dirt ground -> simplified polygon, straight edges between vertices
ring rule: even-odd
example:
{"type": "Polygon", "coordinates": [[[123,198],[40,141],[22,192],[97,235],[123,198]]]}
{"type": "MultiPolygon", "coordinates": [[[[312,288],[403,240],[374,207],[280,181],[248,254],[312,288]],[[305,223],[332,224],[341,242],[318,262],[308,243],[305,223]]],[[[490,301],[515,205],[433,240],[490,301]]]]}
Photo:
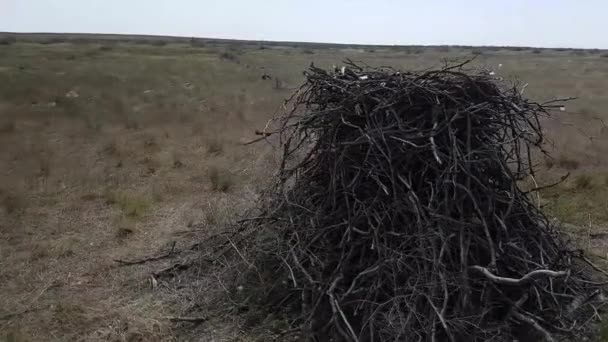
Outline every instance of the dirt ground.
{"type": "MultiPolygon", "coordinates": [[[[475,63],[493,70],[500,77],[525,84],[528,96],[539,101],[568,96],[579,97],[545,125],[553,141],[552,157],[538,161],[543,171],[536,181],[542,185],[570,173],[565,183],[542,193],[538,200],[555,219],[569,223],[564,229],[585,244],[596,257],[608,258],[608,128],[602,122],[608,122],[608,57],[597,52],[565,51],[438,49],[309,49],[277,47],[263,49],[239,46],[170,44],[162,47],[121,43],[39,44],[20,43],[0,46],[0,341],[245,341],[253,339],[236,316],[233,321],[211,319],[202,324],[176,323],[171,319],[205,311],[203,303],[209,303],[208,275],[192,278],[188,284],[156,278],[154,273],[177,262],[175,257],[134,265],[120,263],[183,250],[236,219],[253,206],[263,187],[271,180],[279,151],[265,143],[246,145],[300,83],[303,70],[312,62],[326,68],[348,57],[373,64],[418,69],[441,65],[444,58],[478,55],[475,63]]],[[[196,251],[178,257],[196,256],[196,251]]]]}

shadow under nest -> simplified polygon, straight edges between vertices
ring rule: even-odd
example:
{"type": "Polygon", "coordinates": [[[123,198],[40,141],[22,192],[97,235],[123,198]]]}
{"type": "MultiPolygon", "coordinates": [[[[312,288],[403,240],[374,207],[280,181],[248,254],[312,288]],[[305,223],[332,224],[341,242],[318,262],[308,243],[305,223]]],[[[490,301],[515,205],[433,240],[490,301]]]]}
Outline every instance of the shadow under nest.
{"type": "Polygon", "coordinates": [[[230,234],[230,252],[223,256],[235,271],[225,281],[247,288],[240,297],[251,310],[267,310],[285,319],[304,339],[312,341],[488,341],[539,340],[556,341],[565,336],[581,336],[589,333],[603,303],[602,284],[594,264],[562,237],[550,221],[529,199],[530,193],[519,188],[517,183],[533,175],[532,155],[536,149],[542,152],[543,136],[540,119],[561,103],[557,101],[536,103],[523,98],[517,86],[507,86],[487,72],[467,69],[467,63],[421,72],[403,72],[389,68],[374,68],[347,61],[345,69],[328,71],[311,66],[305,73],[307,81],[290,99],[283,115],[270,122],[262,137],[278,136],[284,152],[276,184],[264,193],[254,216],[241,222],[230,234]]]}

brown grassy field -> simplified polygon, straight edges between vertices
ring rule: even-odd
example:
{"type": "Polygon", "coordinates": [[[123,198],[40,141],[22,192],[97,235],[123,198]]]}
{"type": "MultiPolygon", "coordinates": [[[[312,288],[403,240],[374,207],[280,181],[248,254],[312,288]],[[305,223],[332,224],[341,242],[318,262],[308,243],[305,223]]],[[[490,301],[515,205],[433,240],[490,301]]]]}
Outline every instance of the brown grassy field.
{"type": "Polygon", "coordinates": [[[550,215],[567,224],[564,229],[598,258],[608,258],[608,129],[601,120],[608,122],[608,57],[599,52],[567,50],[432,48],[306,47],[229,44],[138,44],[115,41],[91,43],[9,43],[0,46],[0,341],[251,341],[235,317],[234,323],[213,319],[195,329],[171,322],[170,317],[182,315],[210,296],[204,281],[188,284],[162,283],[150,276],[154,271],[172,264],[167,260],[125,267],[116,262],[183,248],[210,232],[216,231],[255,204],[256,198],[271,178],[279,153],[267,143],[245,145],[303,80],[302,71],[312,62],[321,67],[337,66],[345,58],[406,69],[421,69],[441,65],[446,58],[463,58],[478,54],[474,64],[494,70],[499,77],[526,84],[526,95],[539,101],[568,96],[578,97],[544,127],[552,139],[552,158],[538,159],[542,171],[535,181],[543,186],[570,172],[565,182],[542,193],[538,199],[550,215]],[[262,80],[263,74],[271,75],[273,80],[262,80]]]}

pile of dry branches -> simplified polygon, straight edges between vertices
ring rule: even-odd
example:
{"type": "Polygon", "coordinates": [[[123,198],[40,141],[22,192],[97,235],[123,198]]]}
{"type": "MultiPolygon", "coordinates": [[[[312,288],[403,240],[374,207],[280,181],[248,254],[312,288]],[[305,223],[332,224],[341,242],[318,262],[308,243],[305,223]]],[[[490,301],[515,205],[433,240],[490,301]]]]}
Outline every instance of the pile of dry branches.
{"type": "Polygon", "coordinates": [[[294,323],[315,341],[471,341],[543,339],[552,341],[562,336],[589,330],[602,284],[592,281],[583,254],[571,249],[517,183],[532,175],[531,149],[542,146],[543,136],[539,118],[557,103],[537,104],[524,99],[516,87],[505,88],[487,72],[466,70],[463,64],[437,70],[413,73],[386,68],[361,67],[350,61],[342,70],[326,71],[312,66],[305,74],[308,80],[289,102],[292,106],[262,134],[280,136],[284,150],[278,183],[266,194],[259,217],[244,221],[233,245],[253,275],[250,280],[262,285],[262,301],[288,312],[294,323]]]}

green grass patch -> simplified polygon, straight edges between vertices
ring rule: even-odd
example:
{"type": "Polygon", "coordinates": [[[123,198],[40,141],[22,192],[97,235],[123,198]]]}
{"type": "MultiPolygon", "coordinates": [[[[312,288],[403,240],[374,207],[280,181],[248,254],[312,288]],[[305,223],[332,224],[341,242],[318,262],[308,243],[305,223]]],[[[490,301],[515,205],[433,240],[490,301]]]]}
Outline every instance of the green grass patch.
{"type": "Polygon", "coordinates": [[[103,194],[107,204],[115,206],[120,209],[123,214],[127,217],[133,219],[139,219],[143,217],[148,211],[152,205],[152,201],[150,199],[140,196],[132,194],[128,194],[123,192],[116,192],[110,191],[103,194]]]}
{"type": "Polygon", "coordinates": [[[608,186],[605,182],[605,176],[579,175],[572,181],[552,188],[546,189],[541,192],[541,197],[543,201],[543,207],[546,213],[558,219],[563,222],[579,225],[588,225],[590,219],[595,224],[608,224],[608,186]]]}

